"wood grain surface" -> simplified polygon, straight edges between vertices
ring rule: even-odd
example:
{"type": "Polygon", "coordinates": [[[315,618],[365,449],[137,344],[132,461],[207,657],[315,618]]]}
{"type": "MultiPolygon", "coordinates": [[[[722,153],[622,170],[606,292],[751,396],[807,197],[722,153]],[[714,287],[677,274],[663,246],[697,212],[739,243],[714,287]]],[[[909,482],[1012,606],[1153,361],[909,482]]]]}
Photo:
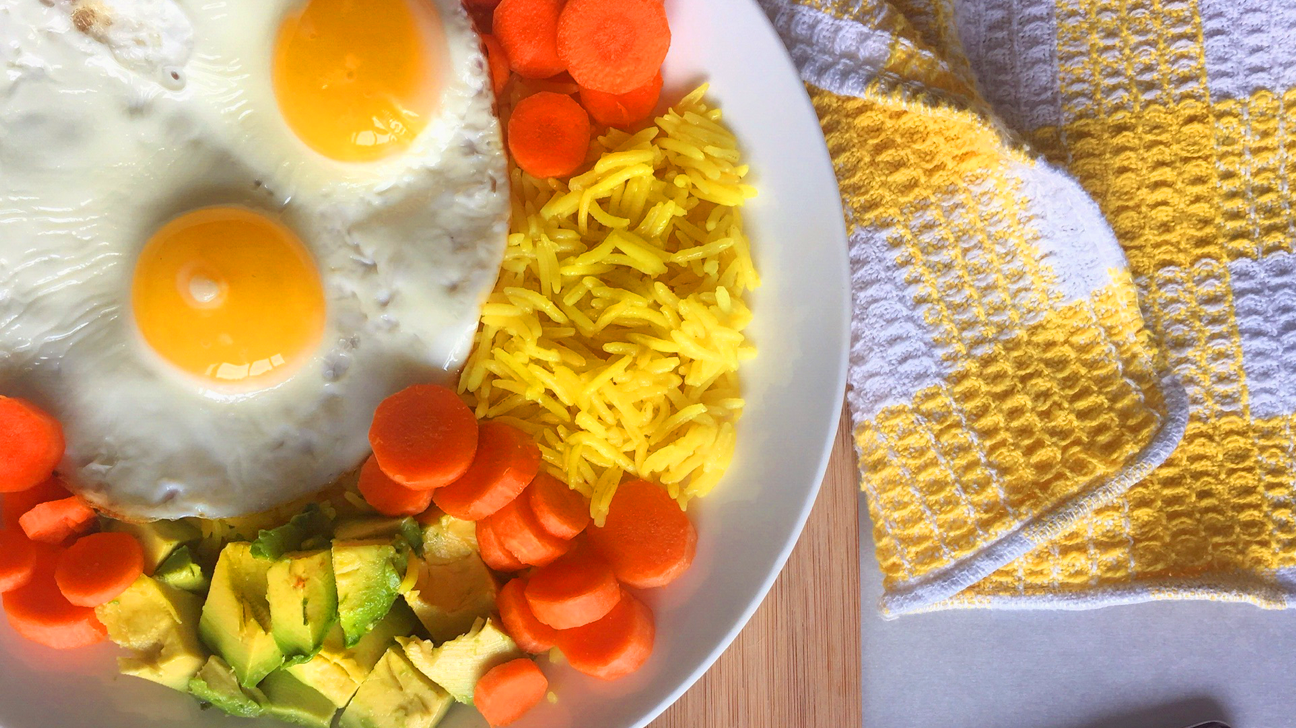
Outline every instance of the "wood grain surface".
{"type": "Polygon", "coordinates": [[[699,682],[653,724],[650,728],[856,728],[862,725],[858,507],[856,461],[846,417],[842,418],[824,485],[800,541],[768,597],[735,642],[699,682]]]}

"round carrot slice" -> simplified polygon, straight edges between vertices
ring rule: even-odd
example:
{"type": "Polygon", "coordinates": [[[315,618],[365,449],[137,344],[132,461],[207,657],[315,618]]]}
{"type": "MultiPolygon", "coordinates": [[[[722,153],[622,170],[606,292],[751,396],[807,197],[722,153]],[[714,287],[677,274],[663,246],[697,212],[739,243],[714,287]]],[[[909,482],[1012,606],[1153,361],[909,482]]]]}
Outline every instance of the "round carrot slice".
{"type": "Polygon", "coordinates": [[[620,581],[634,588],[653,588],[667,585],[683,574],[691,565],[696,553],[697,533],[691,521],[664,489],[647,481],[637,480],[620,485],[612,499],[603,527],[592,526],[588,531],[589,541],[611,565],[620,581]]]}
{"type": "Polygon", "coordinates": [[[9,531],[0,531],[0,594],[7,593],[27,585],[33,577],[37,564],[37,547],[21,533],[9,531]]]}
{"type": "Polygon", "coordinates": [[[540,472],[528,487],[526,493],[532,510],[541,526],[549,533],[558,538],[565,539],[573,539],[587,527],[591,520],[589,500],[563,482],[544,472],[540,472]]]}
{"type": "Polygon", "coordinates": [[[562,0],[503,0],[494,9],[492,29],[494,34],[506,52],[511,66],[520,76],[530,79],[544,79],[565,71],[565,65],[558,54],[557,39],[559,16],[562,9],[562,0]]]}
{"type": "Polygon", "coordinates": [[[588,549],[579,549],[538,570],[530,577],[525,592],[528,604],[538,620],[554,628],[561,630],[584,626],[603,618],[614,608],[620,599],[622,590],[610,566],[588,549]]]}
{"type": "Polygon", "coordinates": [[[516,578],[504,585],[497,597],[497,607],[506,631],[523,651],[532,654],[540,654],[550,651],[557,643],[558,631],[540,621],[532,611],[526,599],[525,592],[528,583],[526,579],[516,578]]]}
{"type": "Polygon", "coordinates": [[[90,530],[96,519],[96,513],[79,498],[74,496],[59,500],[42,503],[33,507],[19,518],[19,524],[24,533],[33,541],[53,545],[61,545],[74,536],[90,530]]]}
{"type": "Polygon", "coordinates": [[[608,126],[626,129],[647,119],[657,106],[663,84],[661,73],[659,71],[647,85],[623,94],[611,94],[581,87],[580,96],[582,105],[596,122],[608,126]]]}
{"type": "Polygon", "coordinates": [[[502,94],[510,78],[511,70],[507,53],[503,47],[493,35],[483,35],[482,39],[487,55],[487,59],[494,92],[497,97],[502,94]]]}
{"type": "Polygon", "coordinates": [[[494,570],[504,572],[515,572],[526,568],[526,564],[521,561],[503,545],[491,524],[490,519],[476,522],[476,532],[480,553],[486,564],[494,570]]]}
{"type": "Polygon", "coordinates": [[[387,398],[378,406],[369,434],[369,439],[374,455],[383,471],[394,480],[409,487],[429,490],[449,484],[463,475],[471,464],[477,449],[478,429],[474,414],[452,390],[438,385],[413,385],[387,398]]]}
{"type": "Polygon", "coordinates": [[[492,727],[505,726],[515,722],[537,705],[548,692],[548,680],[532,659],[519,658],[493,668],[480,678],[474,690],[474,704],[492,727]]]}
{"type": "Polygon", "coordinates": [[[558,21],[557,40],[557,53],[570,74],[581,87],[613,94],[625,94],[648,84],[660,68],[670,47],[671,35],[664,5],[658,0],[568,0],[558,21]]]}
{"type": "Polygon", "coordinates": [[[462,520],[477,521],[498,511],[516,498],[536,476],[540,463],[540,449],[527,434],[506,424],[495,422],[482,422],[479,427],[477,453],[470,466],[459,479],[434,493],[433,498],[438,507],[446,513],[462,520]]]}
{"type": "Polygon", "coordinates": [[[64,454],[65,442],[63,430],[59,422],[39,408],[24,400],[0,396],[0,494],[24,491],[40,484],[51,477],[55,468],[64,454]]]}
{"type": "Polygon", "coordinates": [[[525,98],[516,104],[508,122],[507,144],[511,155],[519,167],[537,178],[565,177],[576,171],[585,161],[589,151],[591,128],[587,112],[570,96],[550,91],[541,91],[525,98]]]}
{"type": "Polygon", "coordinates": [[[552,562],[568,551],[571,541],[557,538],[546,532],[534,515],[526,498],[517,498],[490,517],[491,525],[504,547],[524,563],[531,566],[543,566],[552,562]]]}
{"type": "Polygon", "coordinates": [[[21,530],[20,518],[37,505],[67,498],[72,495],[61,478],[55,475],[33,488],[23,491],[4,494],[0,503],[3,510],[3,529],[21,530]]]}
{"type": "Polygon", "coordinates": [[[93,609],[71,604],[60,591],[55,578],[55,571],[60,549],[43,545],[39,550],[37,566],[30,582],[25,586],[4,595],[3,604],[7,619],[17,633],[35,643],[55,649],[74,649],[99,643],[106,639],[106,630],[97,618],[93,609]]]}
{"type": "Polygon", "coordinates": [[[605,680],[614,680],[634,672],[644,665],[651,655],[655,640],[655,622],[651,610],[632,595],[623,591],[620,601],[605,617],[591,624],[560,632],[558,646],[573,668],[585,674],[605,680]]]}
{"type": "Polygon", "coordinates": [[[55,573],[55,579],[62,594],[75,606],[96,607],[116,599],[144,573],[144,552],[139,542],[130,533],[106,532],[82,537],[60,556],[55,573]]]}
{"type": "Polygon", "coordinates": [[[429,508],[432,498],[432,491],[412,488],[395,481],[382,471],[376,458],[371,456],[361,468],[358,483],[358,488],[365,501],[381,514],[390,517],[418,516],[429,508]]]}

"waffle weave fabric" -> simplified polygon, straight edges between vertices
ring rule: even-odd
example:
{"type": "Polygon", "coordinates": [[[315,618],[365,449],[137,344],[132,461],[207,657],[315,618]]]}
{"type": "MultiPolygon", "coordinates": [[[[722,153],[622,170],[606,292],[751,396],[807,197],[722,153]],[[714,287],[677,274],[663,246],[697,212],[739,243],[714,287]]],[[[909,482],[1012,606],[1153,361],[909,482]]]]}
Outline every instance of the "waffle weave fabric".
{"type": "Polygon", "coordinates": [[[889,615],[952,607],[1085,608],[1154,599],[1213,598],[1281,608],[1296,602],[1296,219],[1292,191],[1296,159],[1296,1],[1259,0],[760,0],[807,81],[835,162],[849,226],[855,307],[849,402],[885,593],[881,609],[889,615]]]}

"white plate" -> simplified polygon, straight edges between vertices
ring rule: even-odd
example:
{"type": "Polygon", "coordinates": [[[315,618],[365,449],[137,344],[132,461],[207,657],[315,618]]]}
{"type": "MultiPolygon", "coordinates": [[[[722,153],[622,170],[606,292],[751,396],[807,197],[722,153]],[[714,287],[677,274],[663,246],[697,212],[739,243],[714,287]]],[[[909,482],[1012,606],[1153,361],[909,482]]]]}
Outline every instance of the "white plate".
{"type": "MultiPolygon", "coordinates": [[[[735,466],[714,493],[692,510],[701,537],[695,567],[675,586],[645,594],[657,617],[657,648],[648,666],[628,679],[606,685],[564,667],[550,670],[557,705],[543,704],[517,725],[521,728],[624,728],[646,725],[691,686],[731,642],[765,596],[799,536],[824,474],[844,392],[849,313],[847,247],[836,181],[813,108],[784,48],[762,12],[751,0],[667,0],[674,38],[666,69],[667,98],[676,98],[701,80],[711,83],[711,93],[745,149],[760,195],[746,211],[757,261],[765,285],[751,297],[755,316],[750,334],[761,353],[742,370],[748,407],[741,423],[735,466]]],[[[115,675],[116,650],[108,646],[64,655],[22,642],[0,619],[0,728],[50,728],[54,727],[147,728],[279,724],[239,722],[197,708],[193,700],[146,682],[115,675]]],[[[446,728],[486,725],[473,710],[456,709],[442,725],[446,728]]]]}

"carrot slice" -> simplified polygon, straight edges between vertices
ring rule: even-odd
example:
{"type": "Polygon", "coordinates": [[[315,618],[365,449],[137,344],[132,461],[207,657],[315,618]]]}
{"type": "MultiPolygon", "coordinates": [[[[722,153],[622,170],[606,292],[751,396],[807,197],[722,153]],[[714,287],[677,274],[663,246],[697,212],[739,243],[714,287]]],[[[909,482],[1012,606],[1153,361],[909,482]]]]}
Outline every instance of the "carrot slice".
{"type": "Polygon", "coordinates": [[[20,492],[36,486],[51,477],[64,452],[65,444],[64,433],[59,422],[39,408],[23,399],[0,397],[0,493],[20,492]]]}
{"type": "Polygon", "coordinates": [[[141,545],[131,534],[116,532],[105,532],[85,536],[72,545],[60,556],[55,573],[56,582],[61,592],[71,604],[84,607],[97,607],[116,599],[144,573],[144,553],[141,545]]]}
{"type": "Polygon", "coordinates": [[[31,581],[36,569],[38,552],[37,547],[22,534],[11,531],[0,531],[0,594],[13,591],[26,585],[31,581]]]}
{"type": "Polygon", "coordinates": [[[533,79],[548,78],[564,71],[566,66],[558,55],[557,40],[559,17],[562,10],[562,0],[503,0],[495,7],[492,31],[506,52],[512,69],[524,78],[533,79]]]}
{"type": "Polygon", "coordinates": [[[374,455],[383,471],[394,480],[409,487],[429,490],[449,484],[462,476],[471,464],[477,449],[478,429],[474,414],[452,390],[438,385],[413,385],[387,398],[378,406],[369,434],[370,442],[374,455]]]}
{"type": "Polygon", "coordinates": [[[490,517],[491,527],[506,549],[524,563],[531,566],[543,566],[553,562],[567,552],[572,542],[557,538],[545,531],[533,513],[526,498],[517,498],[490,517]]]}
{"type": "Polygon", "coordinates": [[[652,654],[655,640],[655,622],[651,610],[628,592],[623,591],[620,601],[604,618],[586,626],[560,632],[558,646],[573,668],[585,674],[605,680],[614,680],[639,670],[652,654]]]}
{"type": "Polygon", "coordinates": [[[511,636],[521,649],[530,654],[540,654],[550,651],[557,643],[558,631],[540,621],[535,615],[527,601],[525,593],[528,582],[525,578],[515,578],[504,585],[497,596],[497,607],[506,632],[511,636]]]}
{"type": "Polygon", "coordinates": [[[79,498],[73,497],[43,503],[35,506],[19,518],[19,522],[22,529],[31,540],[42,543],[54,545],[62,544],[71,537],[86,532],[96,519],[96,513],[79,498]]]}
{"type": "Polygon", "coordinates": [[[429,508],[432,498],[432,491],[412,488],[395,481],[384,473],[375,457],[371,456],[361,468],[358,483],[358,488],[365,501],[381,514],[391,517],[415,516],[421,514],[429,508]]]}
{"type": "Polygon", "coordinates": [[[482,41],[485,48],[494,92],[497,97],[502,94],[509,80],[511,72],[509,59],[505,49],[493,35],[482,35],[482,41]]]}
{"type": "Polygon", "coordinates": [[[480,553],[486,564],[494,570],[504,572],[515,572],[526,568],[526,564],[521,561],[504,546],[491,524],[490,518],[476,522],[476,532],[480,553]]]}
{"type": "Polygon", "coordinates": [[[662,487],[639,480],[621,484],[614,495],[603,527],[593,526],[588,531],[589,540],[611,565],[620,581],[635,588],[653,588],[667,585],[683,574],[691,565],[696,553],[697,539],[696,529],[678,505],[662,487]]]}
{"type": "Polygon", "coordinates": [[[434,492],[433,498],[438,507],[449,515],[465,520],[477,521],[498,511],[521,494],[538,472],[540,463],[540,449],[527,434],[509,425],[495,422],[481,422],[479,432],[477,453],[470,466],[462,476],[451,484],[434,492]]]}
{"type": "Polygon", "coordinates": [[[648,84],[623,94],[611,94],[586,88],[580,88],[581,103],[595,121],[603,125],[625,129],[640,123],[649,117],[658,104],[663,83],[662,74],[658,72],[648,84]]]}
{"type": "Polygon", "coordinates": [[[559,630],[571,629],[592,623],[606,616],[620,600],[622,589],[609,565],[588,549],[579,549],[532,573],[525,590],[528,605],[535,616],[543,623],[559,630]]]}
{"type": "Polygon", "coordinates": [[[4,494],[0,504],[3,509],[3,528],[16,531],[21,529],[19,521],[22,516],[39,504],[70,497],[71,495],[62,479],[56,475],[44,481],[35,487],[24,491],[4,494]]]}
{"type": "Polygon", "coordinates": [[[474,704],[491,726],[504,726],[515,722],[537,705],[548,692],[548,679],[531,659],[519,658],[493,668],[480,678],[474,690],[474,704]]]}
{"type": "Polygon", "coordinates": [[[557,48],[559,57],[566,65],[568,71],[581,87],[613,94],[624,94],[647,85],[660,68],[670,47],[671,35],[665,9],[661,0],[569,0],[563,10],[558,23],[557,48]]]}
{"type": "Polygon", "coordinates": [[[54,576],[60,549],[48,546],[40,546],[36,568],[30,583],[3,596],[3,605],[8,622],[18,634],[38,644],[55,649],[72,649],[96,644],[107,638],[106,630],[96,617],[93,609],[74,605],[65,598],[59,589],[54,576]]]}
{"type": "Polygon", "coordinates": [[[540,472],[528,487],[526,493],[532,510],[541,526],[550,534],[561,539],[573,539],[587,527],[591,520],[589,500],[581,494],[547,473],[540,472]]]}
{"type": "Polygon", "coordinates": [[[523,170],[538,178],[564,177],[574,172],[585,162],[590,142],[591,129],[588,114],[571,96],[542,90],[516,103],[508,123],[507,143],[513,159],[523,170]]]}

